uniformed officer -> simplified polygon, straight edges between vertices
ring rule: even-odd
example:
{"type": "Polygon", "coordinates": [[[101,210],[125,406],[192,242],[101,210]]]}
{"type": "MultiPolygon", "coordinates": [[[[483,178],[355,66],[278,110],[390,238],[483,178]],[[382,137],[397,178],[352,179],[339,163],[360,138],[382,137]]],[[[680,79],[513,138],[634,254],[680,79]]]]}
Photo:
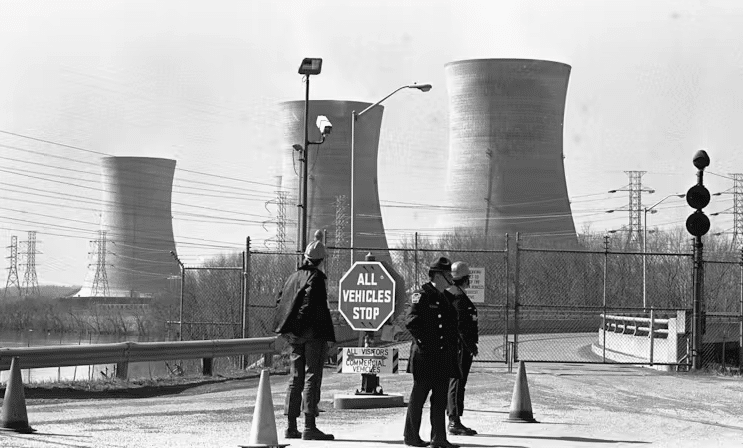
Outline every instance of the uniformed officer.
{"type": "Polygon", "coordinates": [[[457,378],[461,376],[457,359],[457,347],[456,314],[443,292],[451,283],[451,261],[444,257],[439,257],[429,265],[429,281],[411,295],[411,302],[405,320],[405,324],[413,338],[411,346],[407,372],[413,374],[413,383],[406,415],[404,434],[404,441],[407,446],[443,448],[459,448],[447,441],[445,416],[450,378],[457,378]],[[422,417],[422,410],[429,393],[431,394],[430,403],[431,444],[422,440],[419,433],[422,417]]]}
{"type": "Polygon", "coordinates": [[[459,336],[459,362],[462,374],[462,378],[451,378],[449,384],[447,414],[449,418],[448,433],[454,435],[476,435],[476,431],[463,425],[460,420],[463,413],[465,388],[469,372],[474,358],[478,353],[478,326],[477,309],[464,290],[470,286],[470,271],[467,263],[459,261],[452,264],[452,276],[454,285],[446,289],[445,293],[457,315],[457,329],[459,336]]]}

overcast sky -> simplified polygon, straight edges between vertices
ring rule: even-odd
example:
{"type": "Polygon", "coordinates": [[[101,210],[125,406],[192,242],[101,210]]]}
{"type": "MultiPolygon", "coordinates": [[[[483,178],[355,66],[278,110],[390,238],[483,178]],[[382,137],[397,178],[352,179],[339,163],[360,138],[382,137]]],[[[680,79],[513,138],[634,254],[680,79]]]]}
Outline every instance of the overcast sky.
{"type": "MultiPolygon", "coordinates": [[[[392,242],[403,235],[436,230],[434,209],[401,207],[394,201],[436,205],[443,197],[448,151],[448,123],[444,63],[469,58],[533,58],[571,64],[564,128],[565,173],[577,228],[602,231],[628,224],[627,212],[608,214],[604,211],[628,206],[628,192],[605,193],[628,186],[627,170],[644,170],[643,184],[657,193],[642,196],[646,207],[672,193],[684,193],[696,180],[691,158],[697,149],[706,148],[712,160],[705,181],[712,192],[732,189],[731,173],[743,173],[743,151],[739,146],[743,100],[743,4],[736,1],[360,1],[0,1],[0,246],[8,246],[12,234],[25,242],[27,230],[38,231],[37,274],[41,283],[82,284],[91,259],[88,254],[99,222],[95,201],[100,200],[100,156],[159,156],[177,160],[173,201],[220,211],[173,205],[174,229],[179,253],[186,264],[243,247],[247,235],[257,249],[273,248],[274,226],[260,224],[275,218],[275,209],[265,203],[275,196],[275,175],[279,174],[280,152],[275,106],[280,101],[304,99],[304,87],[297,69],[303,57],[323,57],[323,73],[312,78],[310,98],[375,102],[405,83],[433,83],[430,93],[404,91],[385,102],[379,158],[379,193],[392,242]],[[209,215],[215,220],[205,223],[182,218],[184,212],[209,215]],[[221,199],[198,193],[198,185],[222,193],[235,199],[221,199]]],[[[649,223],[662,228],[682,225],[690,210],[682,199],[668,199],[649,223]]],[[[712,233],[732,229],[731,213],[712,218],[712,233]]],[[[731,209],[732,194],[714,197],[709,212],[731,209]]],[[[0,267],[8,268],[5,252],[0,267]]]]}

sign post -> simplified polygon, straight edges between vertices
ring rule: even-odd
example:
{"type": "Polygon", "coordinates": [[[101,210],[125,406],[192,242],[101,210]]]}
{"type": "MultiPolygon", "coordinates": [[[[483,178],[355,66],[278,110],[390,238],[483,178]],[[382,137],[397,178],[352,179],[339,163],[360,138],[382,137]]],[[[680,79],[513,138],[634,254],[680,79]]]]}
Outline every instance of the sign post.
{"type": "MultiPolygon", "coordinates": [[[[373,333],[379,330],[394,312],[395,306],[395,280],[381,262],[374,261],[374,257],[368,254],[365,261],[355,262],[339,281],[339,312],[353,330],[366,332],[363,345],[368,348],[373,346],[373,333]]],[[[376,373],[362,373],[362,389],[356,391],[356,395],[383,395],[376,373]]]]}

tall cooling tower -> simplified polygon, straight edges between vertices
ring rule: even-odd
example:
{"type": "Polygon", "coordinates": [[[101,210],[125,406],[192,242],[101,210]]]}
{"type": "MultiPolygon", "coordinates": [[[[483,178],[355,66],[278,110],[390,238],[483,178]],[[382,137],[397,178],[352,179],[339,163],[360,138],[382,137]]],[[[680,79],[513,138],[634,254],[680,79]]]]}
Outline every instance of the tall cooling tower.
{"type": "Polygon", "coordinates": [[[445,65],[449,104],[449,135],[450,143],[446,190],[447,205],[454,207],[442,220],[446,228],[470,228],[491,235],[522,233],[556,237],[563,241],[574,241],[576,236],[567,189],[563,161],[563,119],[568,83],[571,67],[562,63],[538,60],[504,59],[457,60],[445,65]]]}
{"type": "MultiPolygon", "coordinates": [[[[326,229],[328,245],[348,248],[350,243],[351,145],[351,111],[362,112],[370,103],[345,101],[313,100],[309,103],[309,140],[318,141],[322,138],[315,124],[318,115],[326,115],[333,125],[332,132],[322,145],[310,145],[308,171],[308,228],[310,235],[306,241],[312,241],[312,233],[318,229],[326,229]]],[[[383,107],[378,105],[357,120],[355,130],[355,203],[354,246],[358,248],[375,248],[377,260],[389,260],[388,246],[381,215],[377,183],[377,159],[383,107]]],[[[283,155],[282,188],[288,193],[287,214],[290,224],[286,227],[287,239],[297,244],[299,216],[298,199],[299,175],[301,171],[300,154],[291,147],[296,144],[304,146],[304,101],[290,101],[279,104],[280,121],[283,132],[283,155]]],[[[355,259],[362,260],[365,253],[358,252],[355,259]]]]}
{"type": "Polygon", "coordinates": [[[178,265],[169,252],[175,250],[171,211],[171,193],[176,160],[141,157],[103,157],[102,162],[102,208],[101,230],[105,233],[106,252],[105,257],[105,274],[107,294],[103,294],[104,287],[100,263],[93,260],[84,286],[78,295],[84,297],[102,296],[115,297],[147,298],[168,292],[170,283],[169,277],[179,275],[178,265]]]}

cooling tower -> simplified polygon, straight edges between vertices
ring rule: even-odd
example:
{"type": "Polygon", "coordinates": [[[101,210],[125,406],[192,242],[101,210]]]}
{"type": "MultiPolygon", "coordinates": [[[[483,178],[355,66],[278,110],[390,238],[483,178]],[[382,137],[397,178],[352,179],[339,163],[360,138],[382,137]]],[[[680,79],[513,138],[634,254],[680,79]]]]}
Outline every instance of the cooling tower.
{"type": "Polygon", "coordinates": [[[446,189],[447,205],[454,207],[442,220],[443,227],[452,229],[459,227],[484,231],[488,236],[517,233],[557,237],[563,241],[574,241],[576,236],[567,189],[563,161],[563,119],[568,83],[571,67],[562,63],[538,60],[501,59],[455,61],[445,65],[449,104],[449,159],[446,189]]]}
{"type": "MultiPolygon", "coordinates": [[[[360,102],[322,100],[311,100],[309,104],[309,141],[320,141],[321,137],[315,123],[318,115],[326,115],[333,125],[332,132],[322,145],[310,145],[308,171],[308,229],[311,235],[306,241],[312,241],[312,233],[318,229],[326,229],[328,246],[349,247],[350,241],[351,124],[352,111],[360,112],[371,104],[360,102]]],[[[379,261],[389,261],[388,245],[384,231],[377,187],[377,159],[383,107],[377,106],[358,118],[355,128],[355,200],[354,247],[381,249],[373,252],[379,261]]],[[[300,154],[291,147],[296,144],[304,146],[304,101],[290,101],[279,104],[280,121],[283,133],[283,156],[282,188],[288,193],[287,208],[288,219],[287,238],[297,247],[298,208],[299,182],[301,170],[300,154]]],[[[362,260],[365,253],[358,252],[355,259],[362,260]]]]}
{"type": "Polygon", "coordinates": [[[140,157],[103,157],[102,162],[102,206],[101,229],[105,234],[105,262],[93,260],[84,286],[78,296],[87,297],[101,296],[114,297],[149,298],[169,291],[169,277],[179,275],[179,267],[169,251],[176,252],[172,227],[171,204],[172,185],[176,161],[167,159],[140,157]],[[105,273],[101,271],[101,265],[105,265],[105,273]]]}

